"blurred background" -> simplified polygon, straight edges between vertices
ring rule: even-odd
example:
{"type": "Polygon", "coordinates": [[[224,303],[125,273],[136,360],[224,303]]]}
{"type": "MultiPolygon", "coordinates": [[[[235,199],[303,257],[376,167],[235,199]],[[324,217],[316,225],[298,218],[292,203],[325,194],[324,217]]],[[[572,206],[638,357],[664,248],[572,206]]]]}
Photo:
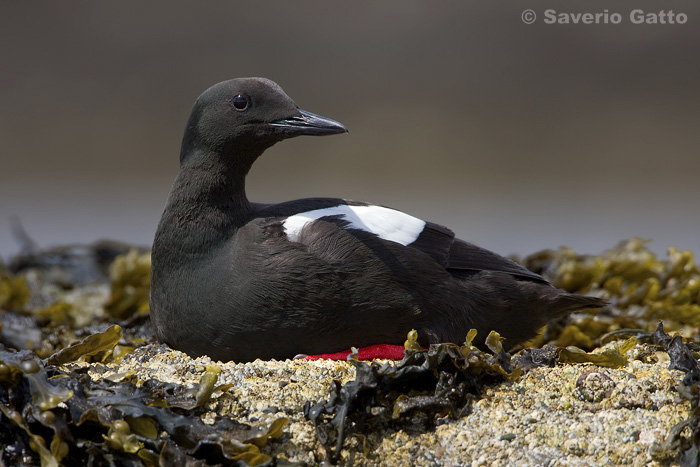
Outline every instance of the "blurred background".
{"type": "Polygon", "coordinates": [[[272,148],[254,165],[247,182],[249,199],[268,203],[310,196],[344,197],[387,205],[450,227],[462,238],[503,254],[525,254],[566,244],[584,253],[597,253],[632,235],[652,239],[651,249],[663,254],[670,245],[700,253],[700,59],[700,3],[696,1],[547,2],[532,0],[509,2],[352,1],[188,2],[100,2],[5,2],[0,20],[0,103],[0,254],[6,259],[20,248],[11,233],[10,218],[15,215],[40,246],[91,242],[104,237],[149,246],[178,166],[180,140],[193,101],[209,85],[237,76],[265,76],[279,83],[301,108],[341,121],[350,129],[349,135],[288,140],[272,148]],[[551,25],[541,21],[547,7],[562,12],[619,12],[623,24],[551,25]],[[633,25],[627,18],[632,9],[658,12],[662,8],[687,14],[687,24],[633,25]],[[522,10],[531,8],[538,16],[533,25],[522,22],[522,10]]]}

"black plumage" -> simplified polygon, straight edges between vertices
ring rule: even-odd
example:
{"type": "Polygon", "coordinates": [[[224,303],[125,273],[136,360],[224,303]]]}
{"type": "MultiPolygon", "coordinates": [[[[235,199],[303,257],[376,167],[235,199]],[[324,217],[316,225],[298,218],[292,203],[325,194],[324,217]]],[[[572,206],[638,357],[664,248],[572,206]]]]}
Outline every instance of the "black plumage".
{"type": "Polygon", "coordinates": [[[476,327],[482,339],[494,328],[513,345],[532,337],[544,323],[582,308],[603,306],[604,300],[567,293],[555,288],[540,276],[503,257],[455,238],[450,229],[362,203],[328,198],[303,199],[273,205],[250,203],[245,194],[245,177],[254,161],[269,147],[284,139],[300,135],[324,135],[348,132],[337,122],[303,111],[274,83],[263,78],[244,78],[218,83],[197,98],[183,138],[180,167],[155,237],[152,254],[151,317],[158,339],[193,356],[206,354],[215,359],[245,361],[260,358],[288,358],[300,353],[317,354],[376,344],[402,344],[408,331],[415,327],[422,343],[463,342],[468,330],[476,327]],[[398,226],[390,233],[377,234],[361,215],[357,222],[335,211],[305,223],[291,234],[291,219],[302,213],[328,208],[388,213],[398,226]],[[404,220],[418,232],[413,239],[396,241],[404,220]]]}

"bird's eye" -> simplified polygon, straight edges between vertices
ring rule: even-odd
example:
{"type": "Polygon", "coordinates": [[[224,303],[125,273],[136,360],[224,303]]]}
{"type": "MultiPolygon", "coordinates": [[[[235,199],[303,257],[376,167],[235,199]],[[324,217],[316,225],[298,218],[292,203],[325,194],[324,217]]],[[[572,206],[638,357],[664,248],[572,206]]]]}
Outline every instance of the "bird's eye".
{"type": "Polygon", "coordinates": [[[248,107],[249,103],[249,101],[247,97],[243,95],[239,94],[233,98],[231,102],[233,106],[235,109],[240,111],[244,110],[248,107]]]}

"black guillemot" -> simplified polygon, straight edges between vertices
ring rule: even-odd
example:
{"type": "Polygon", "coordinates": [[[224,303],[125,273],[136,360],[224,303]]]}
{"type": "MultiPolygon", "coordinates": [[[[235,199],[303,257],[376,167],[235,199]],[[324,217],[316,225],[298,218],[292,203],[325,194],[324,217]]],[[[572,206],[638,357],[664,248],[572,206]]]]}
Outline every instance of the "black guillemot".
{"type": "Polygon", "coordinates": [[[150,315],[158,339],[192,356],[207,355],[215,360],[287,359],[299,354],[317,354],[382,344],[402,344],[411,329],[417,329],[420,343],[463,342],[468,331],[474,327],[483,341],[490,330],[497,330],[511,347],[534,336],[545,323],[579,309],[604,306],[605,300],[568,293],[551,286],[544,278],[506,258],[458,239],[450,229],[386,207],[336,198],[310,198],[275,204],[250,203],[245,192],[245,178],[254,161],[268,148],[281,140],[302,135],[329,135],[348,132],[341,123],[301,110],[276,83],[262,77],[227,80],[208,89],[196,100],[182,142],[179,173],[173,185],[153,243],[150,315]]]}

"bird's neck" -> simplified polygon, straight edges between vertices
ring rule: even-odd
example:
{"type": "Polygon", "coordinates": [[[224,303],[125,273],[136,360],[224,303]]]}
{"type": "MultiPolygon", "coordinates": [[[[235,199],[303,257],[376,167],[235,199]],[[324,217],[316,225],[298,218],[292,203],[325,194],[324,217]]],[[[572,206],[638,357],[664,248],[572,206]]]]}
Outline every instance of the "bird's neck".
{"type": "Polygon", "coordinates": [[[250,166],[233,166],[226,158],[213,155],[194,154],[181,164],[179,173],[174,183],[155,239],[162,235],[177,239],[176,243],[184,250],[193,251],[210,248],[228,239],[249,219],[252,209],[245,192],[245,178],[250,166]]]}

